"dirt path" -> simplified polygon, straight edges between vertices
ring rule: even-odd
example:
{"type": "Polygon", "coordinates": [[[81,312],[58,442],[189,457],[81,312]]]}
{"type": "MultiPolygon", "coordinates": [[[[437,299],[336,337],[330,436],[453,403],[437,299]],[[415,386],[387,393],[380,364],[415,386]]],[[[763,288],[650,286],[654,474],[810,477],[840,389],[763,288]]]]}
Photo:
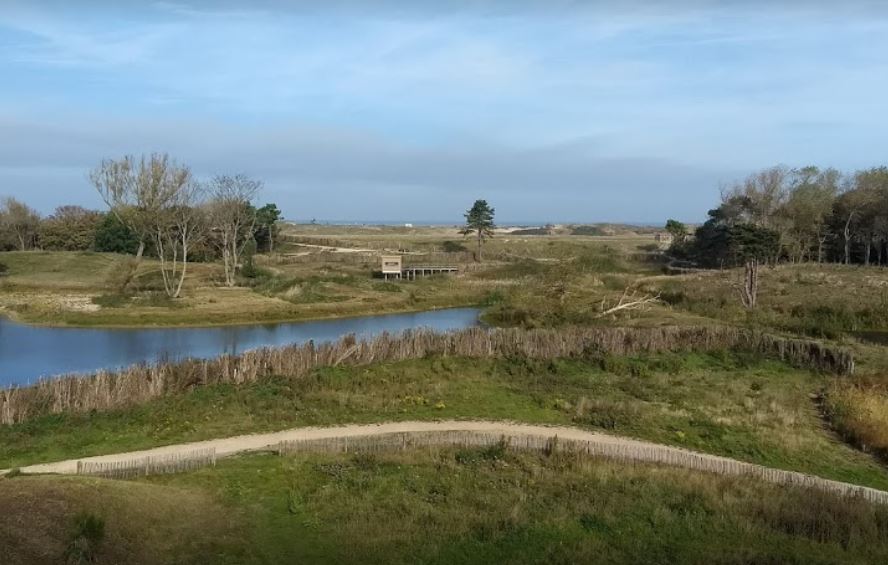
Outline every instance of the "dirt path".
{"type": "Polygon", "coordinates": [[[575,428],[532,425],[504,422],[480,421],[446,421],[432,422],[406,421],[364,425],[349,425],[319,428],[315,427],[298,428],[269,433],[244,435],[218,439],[171,445],[145,450],[90,457],[22,467],[22,472],[71,474],[76,473],[77,461],[111,462],[145,457],[187,453],[198,449],[215,448],[218,459],[240,453],[273,449],[282,441],[359,437],[410,432],[463,431],[494,433],[515,436],[551,437],[556,435],[561,438],[640,446],[656,446],[656,444],[591,432],[575,428]]]}
{"type": "Polygon", "coordinates": [[[545,440],[557,436],[558,440],[588,453],[623,461],[663,464],[724,475],[750,477],[756,480],[784,485],[814,488],[845,496],[861,497],[872,502],[888,504],[888,492],[861,486],[825,479],[801,473],[765,467],[728,458],[689,450],[569,427],[533,425],[508,422],[480,421],[448,421],[428,422],[407,421],[364,425],[350,425],[320,428],[308,427],[263,434],[246,435],[166,446],[152,449],[26,466],[20,469],[27,473],[76,474],[78,461],[103,462],[124,462],[142,458],[176,455],[185,456],[198,450],[214,449],[216,459],[246,452],[276,450],[281,443],[342,438],[369,438],[391,434],[443,434],[459,432],[507,437],[513,444],[539,447],[545,440]]]}
{"type": "Polygon", "coordinates": [[[430,422],[406,421],[364,425],[349,425],[319,428],[313,427],[299,428],[270,433],[246,435],[165,446],[152,449],[26,466],[20,469],[27,473],[76,474],[78,461],[106,462],[120,462],[142,458],[175,455],[185,456],[197,450],[214,449],[217,458],[248,452],[274,450],[283,442],[345,438],[368,438],[390,434],[417,434],[461,432],[509,437],[529,445],[557,436],[560,442],[570,443],[587,453],[621,460],[664,464],[725,475],[746,476],[767,482],[816,488],[847,496],[860,496],[870,501],[888,504],[888,492],[793,472],[769,468],[728,458],[617,436],[608,435],[570,427],[534,425],[509,422],[483,421],[446,421],[430,422]]]}

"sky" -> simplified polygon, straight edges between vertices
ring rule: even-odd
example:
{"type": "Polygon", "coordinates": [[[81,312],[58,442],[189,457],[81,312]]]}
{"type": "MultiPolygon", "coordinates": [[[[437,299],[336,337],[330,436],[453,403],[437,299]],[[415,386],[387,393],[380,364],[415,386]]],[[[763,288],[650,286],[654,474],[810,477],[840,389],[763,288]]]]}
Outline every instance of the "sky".
{"type": "Polygon", "coordinates": [[[103,207],[87,175],[103,158],[163,151],[191,167],[197,177],[242,173],[265,181],[261,202],[276,202],[288,219],[371,221],[459,221],[475,199],[483,198],[496,208],[498,222],[664,222],[667,217],[699,222],[718,199],[719,189],[765,166],[817,164],[851,170],[887,163],[888,131],[888,2],[694,1],[443,0],[287,2],[273,0],[200,2],[0,0],[0,194],[22,199],[45,214],[61,203],[103,207]]]}

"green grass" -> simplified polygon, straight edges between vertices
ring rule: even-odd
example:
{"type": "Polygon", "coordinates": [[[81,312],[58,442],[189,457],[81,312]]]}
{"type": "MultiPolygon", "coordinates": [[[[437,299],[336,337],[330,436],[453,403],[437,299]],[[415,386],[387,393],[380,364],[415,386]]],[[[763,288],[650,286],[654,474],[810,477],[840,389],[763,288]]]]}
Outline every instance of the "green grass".
{"type": "Polygon", "coordinates": [[[508,450],[443,448],[402,453],[340,455],[302,454],[295,458],[261,454],[224,461],[218,467],[188,474],[148,478],[148,482],[212,495],[242,521],[247,551],[238,551],[238,542],[219,540],[234,555],[227,562],[248,563],[543,563],[813,563],[884,562],[888,555],[888,509],[819,493],[667,468],[611,463],[565,454],[545,455],[508,450]]]}
{"type": "Polygon", "coordinates": [[[343,367],[319,370],[304,379],[271,378],[252,385],[208,387],[117,412],[43,417],[0,430],[0,466],[5,467],[246,433],[302,426],[421,419],[509,419],[523,422],[574,425],[733,457],[738,459],[888,489],[888,473],[871,458],[843,444],[824,426],[813,398],[828,382],[828,378],[775,363],[727,353],[704,355],[662,354],[629,359],[607,358],[584,361],[471,360],[455,358],[436,358],[360,367],[343,367]]]}
{"type": "Polygon", "coordinates": [[[135,564],[180,563],[214,563],[223,557],[216,552],[224,552],[227,559],[235,558],[237,548],[243,548],[245,539],[228,516],[230,508],[211,495],[198,490],[82,477],[22,476],[14,479],[0,479],[0,536],[1,560],[4,564],[25,565],[40,565],[56,563],[120,563],[135,564]]]}
{"type": "Polygon", "coordinates": [[[6,560],[22,565],[62,562],[87,515],[91,523],[102,525],[102,536],[91,536],[96,562],[263,564],[292,563],[413,563],[436,564],[502,563],[880,563],[888,559],[888,508],[814,491],[652,465],[629,465],[561,452],[546,454],[501,448],[444,448],[371,454],[301,454],[293,457],[259,454],[222,460],[216,467],[183,474],[155,476],[130,482],[78,477],[28,476],[0,480],[0,543],[6,560]]]}

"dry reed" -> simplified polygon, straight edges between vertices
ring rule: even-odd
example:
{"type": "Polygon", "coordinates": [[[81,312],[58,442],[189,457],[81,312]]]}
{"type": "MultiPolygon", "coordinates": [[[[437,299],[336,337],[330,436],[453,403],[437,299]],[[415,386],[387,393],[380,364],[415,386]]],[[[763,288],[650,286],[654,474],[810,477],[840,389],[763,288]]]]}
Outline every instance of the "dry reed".
{"type": "Polygon", "coordinates": [[[536,359],[575,358],[602,354],[623,355],[668,351],[707,351],[725,349],[740,349],[778,358],[795,366],[839,374],[850,374],[854,367],[853,357],[848,351],[812,341],[789,339],[734,327],[707,326],[646,328],[587,327],[535,330],[474,328],[448,333],[440,333],[428,330],[414,330],[395,335],[386,333],[365,341],[358,341],[352,334],[334,342],[319,344],[312,342],[278,348],[257,349],[238,356],[227,355],[211,359],[191,359],[173,363],[141,364],[115,372],[103,371],[88,375],[71,375],[44,379],[31,386],[0,389],[0,424],[14,424],[43,414],[78,413],[119,408],[208,385],[253,383],[264,377],[275,375],[301,378],[317,368],[341,365],[361,365],[437,356],[458,356],[474,358],[509,358],[522,357],[536,359]]]}
{"type": "Polygon", "coordinates": [[[858,497],[871,503],[888,504],[888,492],[852,484],[835,481],[801,473],[770,468],[758,465],[666,446],[616,443],[607,438],[583,440],[527,435],[506,435],[484,432],[462,431],[404,432],[365,436],[283,441],[278,446],[278,452],[282,455],[304,452],[378,452],[438,446],[485,447],[501,444],[510,448],[541,451],[550,454],[556,451],[615,460],[660,464],[730,476],[744,476],[776,484],[812,488],[846,497],[858,497]]]}

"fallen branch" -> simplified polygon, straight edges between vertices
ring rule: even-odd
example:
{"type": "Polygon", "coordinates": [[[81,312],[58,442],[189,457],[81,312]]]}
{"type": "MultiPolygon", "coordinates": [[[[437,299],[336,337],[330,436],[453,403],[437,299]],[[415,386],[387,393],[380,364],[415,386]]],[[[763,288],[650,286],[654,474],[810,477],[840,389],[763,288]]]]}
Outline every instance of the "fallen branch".
{"type": "Polygon", "coordinates": [[[629,287],[623,291],[623,293],[615,306],[606,309],[604,299],[601,305],[602,312],[595,316],[596,319],[615,314],[620,311],[637,310],[644,310],[652,304],[660,303],[660,294],[654,295],[645,294],[639,296],[638,291],[633,289],[630,293],[629,287]]]}

